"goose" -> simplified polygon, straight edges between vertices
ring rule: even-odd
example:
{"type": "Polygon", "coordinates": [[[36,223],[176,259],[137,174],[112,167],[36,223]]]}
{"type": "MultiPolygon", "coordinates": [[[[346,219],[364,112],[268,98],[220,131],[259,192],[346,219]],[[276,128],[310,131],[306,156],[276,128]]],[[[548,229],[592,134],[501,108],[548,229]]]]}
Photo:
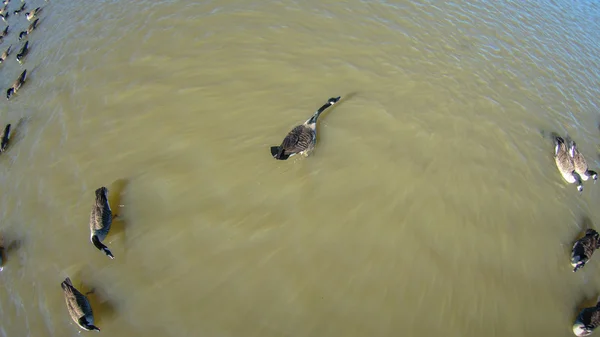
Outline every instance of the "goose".
{"type": "Polygon", "coordinates": [[[18,9],[14,11],[14,15],[19,15],[24,9],[25,11],[26,5],[26,3],[23,3],[21,7],[18,9]]]}
{"type": "Polygon", "coordinates": [[[284,139],[280,146],[276,147],[271,147],[271,152],[274,158],[278,160],[285,160],[294,155],[299,154],[307,156],[311,153],[315,146],[316,142],[316,125],[319,115],[328,108],[338,102],[341,97],[331,98],[308,119],[304,123],[293,128],[284,139]]]}
{"type": "Polygon", "coordinates": [[[3,63],[10,54],[11,49],[12,45],[11,45],[6,49],[8,50],[4,51],[0,57],[0,64],[3,63]]]}
{"type": "Polygon", "coordinates": [[[555,145],[555,150],[554,157],[556,165],[561,174],[565,181],[569,183],[577,183],[577,187],[578,191],[583,192],[583,186],[581,178],[577,172],[575,172],[575,168],[571,157],[568,152],[567,146],[563,138],[553,133],[553,138],[555,145]]]}
{"type": "Polygon", "coordinates": [[[30,12],[27,12],[26,15],[28,21],[30,21],[38,15],[42,10],[42,8],[40,7],[38,7],[36,8],[30,12]]]}
{"type": "Polygon", "coordinates": [[[8,145],[9,145],[11,128],[11,124],[7,124],[4,129],[2,133],[0,135],[0,153],[5,152],[8,145]]]}
{"type": "Polygon", "coordinates": [[[114,217],[111,210],[108,200],[108,189],[105,187],[101,187],[95,190],[96,199],[91,212],[89,224],[90,228],[90,239],[96,248],[102,251],[113,260],[114,257],[110,250],[101,242],[105,239],[109,231],[114,217]]]}
{"type": "Polygon", "coordinates": [[[9,26],[6,26],[4,30],[0,32],[0,39],[2,39],[8,35],[8,32],[9,26]]]}
{"type": "Polygon", "coordinates": [[[67,308],[72,319],[83,329],[90,331],[100,331],[100,329],[94,325],[94,318],[91,306],[87,297],[74,287],[69,277],[67,277],[61,284],[67,308]]]}
{"type": "Polygon", "coordinates": [[[591,177],[595,183],[598,178],[598,174],[594,171],[588,169],[588,165],[586,160],[584,156],[580,152],[577,147],[575,142],[573,140],[570,147],[569,152],[574,164],[575,170],[581,177],[585,182],[591,177]]]}
{"type": "Polygon", "coordinates": [[[575,272],[579,269],[584,267],[584,265],[589,261],[596,249],[600,248],[600,234],[593,229],[587,229],[584,237],[576,241],[573,246],[571,256],[571,264],[573,268],[574,266],[573,272],[575,272]]]}
{"type": "Polygon", "coordinates": [[[8,23],[7,20],[9,16],[9,13],[7,12],[3,14],[0,14],[0,18],[2,18],[2,20],[6,23],[8,23]]]}
{"type": "Polygon", "coordinates": [[[29,52],[28,45],[29,41],[26,41],[22,48],[21,48],[16,56],[16,60],[21,64],[22,64],[25,57],[26,57],[29,52]]]}
{"type": "Polygon", "coordinates": [[[582,310],[578,315],[572,327],[573,332],[576,336],[581,337],[590,335],[600,324],[600,296],[597,300],[597,304],[593,307],[589,307],[582,310]]]}
{"type": "Polygon", "coordinates": [[[7,99],[11,98],[13,94],[17,93],[17,92],[21,87],[25,81],[26,75],[27,70],[25,69],[20,75],[18,78],[7,91],[7,99]]]}
{"type": "Polygon", "coordinates": [[[10,0],[4,0],[3,2],[4,6],[5,4],[7,7],[10,2],[10,0]]]}
{"type": "Polygon", "coordinates": [[[19,40],[21,40],[26,36],[28,36],[31,32],[37,28],[37,25],[39,21],[39,19],[37,19],[26,29],[28,30],[20,32],[19,36],[19,40]]]}

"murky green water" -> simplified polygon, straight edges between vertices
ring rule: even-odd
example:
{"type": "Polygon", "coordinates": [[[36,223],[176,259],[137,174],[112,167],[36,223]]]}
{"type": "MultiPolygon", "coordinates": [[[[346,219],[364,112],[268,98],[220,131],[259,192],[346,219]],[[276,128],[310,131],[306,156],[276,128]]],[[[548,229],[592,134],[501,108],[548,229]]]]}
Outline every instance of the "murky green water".
{"type": "MultiPolygon", "coordinates": [[[[16,125],[13,146],[0,157],[0,229],[9,248],[5,268],[0,275],[0,336],[77,336],[79,330],[68,315],[59,284],[67,276],[96,293],[90,297],[102,335],[115,336],[358,337],[393,336],[464,337],[487,336],[570,336],[577,305],[600,294],[600,265],[595,259],[577,274],[571,271],[568,251],[586,221],[600,224],[600,185],[586,182],[583,196],[564,182],[553,164],[551,142],[540,135],[540,129],[573,136],[593,167],[598,167],[598,48],[600,7],[595,2],[429,1],[390,3],[382,1],[100,1],[30,0],[28,7],[45,6],[38,29],[29,36],[31,51],[23,67],[13,57],[0,67],[0,87],[7,88],[25,67],[29,80],[13,99],[0,103],[0,122],[16,125]],[[319,120],[319,143],[311,158],[276,162],[268,152],[292,127],[304,121],[331,96],[346,97],[319,120]],[[88,219],[96,188],[105,185],[111,190],[111,202],[125,204],[107,242],[116,259],[109,260],[89,243],[88,219]]],[[[22,17],[10,16],[10,33],[0,47],[21,47],[16,35],[30,24],[22,17]]],[[[12,0],[11,11],[21,4],[12,0]]]]}

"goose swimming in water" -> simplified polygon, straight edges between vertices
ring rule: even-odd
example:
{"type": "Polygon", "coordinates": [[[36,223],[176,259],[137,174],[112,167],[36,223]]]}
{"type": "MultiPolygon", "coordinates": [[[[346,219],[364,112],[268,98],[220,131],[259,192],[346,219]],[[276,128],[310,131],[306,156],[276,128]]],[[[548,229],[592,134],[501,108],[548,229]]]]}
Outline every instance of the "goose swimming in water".
{"type": "Polygon", "coordinates": [[[597,300],[597,304],[593,307],[586,308],[581,311],[577,317],[573,325],[572,329],[574,334],[579,337],[587,336],[591,334],[600,324],[600,296],[597,300]]]}
{"type": "Polygon", "coordinates": [[[19,40],[22,40],[24,37],[29,35],[32,31],[36,29],[39,21],[39,19],[37,19],[31,24],[30,24],[26,31],[24,31],[20,32],[19,36],[19,40]]]}
{"type": "Polygon", "coordinates": [[[112,259],[115,259],[111,252],[102,242],[106,237],[110,230],[113,218],[112,212],[108,200],[108,189],[105,187],[100,187],[95,192],[96,199],[91,212],[89,224],[90,228],[90,239],[96,248],[103,252],[112,259]]]}
{"type": "Polygon", "coordinates": [[[581,177],[585,182],[591,177],[595,183],[598,178],[598,174],[594,171],[588,169],[588,165],[586,160],[584,156],[580,152],[577,147],[575,142],[573,140],[570,147],[569,152],[574,164],[575,170],[581,177]]]}
{"type": "Polygon", "coordinates": [[[0,153],[5,152],[8,145],[9,145],[11,128],[11,124],[7,124],[4,129],[2,133],[0,135],[0,153]]]}
{"type": "Polygon", "coordinates": [[[21,7],[18,9],[14,11],[14,15],[19,15],[26,7],[26,3],[23,3],[21,7]]]}
{"type": "Polygon", "coordinates": [[[10,54],[11,49],[12,45],[11,45],[6,49],[8,50],[4,51],[0,57],[0,63],[3,63],[7,58],[10,54]]]}
{"type": "Polygon", "coordinates": [[[26,57],[29,52],[28,45],[29,41],[26,41],[22,48],[21,48],[16,56],[16,60],[21,64],[22,64],[25,57],[26,57]]]}
{"type": "Polygon", "coordinates": [[[26,75],[27,70],[25,69],[20,75],[19,77],[7,91],[7,99],[11,98],[13,94],[17,93],[17,92],[21,87],[25,81],[26,75]]]}
{"type": "Polygon", "coordinates": [[[573,272],[576,272],[578,269],[583,268],[592,256],[595,251],[600,248],[600,234],[593,229],[587,229],[584,237],[576,241],[573,246],[571,256],[571,264],[573,268],[573,272]]]}
{"type": "Polygon", "coordinates": [[[319,115],[328,108],[338,102],[341,97],[330,98],[326,103],[313,114],[313,116],[306,121],[304,123],[293,128],[284,139],[280,146],[276,147],[271,147],[271,152],[274,158],[280,160],[285,160],[294,155],[299,154],[307,156],[311,153],[315,146],[316,142],[316,125],[319,115]]]}
{"type": "Polygon", "coordinates": [[[577,187],[578,191],[583,192],[583,186],[581,178],[575,170],[574,164],[570,155],[569,155],[567,146],[563,138],[553,133],[552,137],[554,141],[555,145],[554,157],[556,165],[561,174],[565,181],[569,183],[577,183],[577,187]]]}
{"type": "Polygon", "coordinates": [[[4,30],[0,32],[0,39],[2,39],[8,35],[8,32],[9,26],[6,26],[4,30]]]}
{"type": "Polygon", "coordinates": [[[69,277],[67,277],[61,284],[61,286],[69,313],[74,322],[78,324],[83,329],[90,331],[101,331],[98,327],[94,326],[94,318],[92,308],[87,297],[74,287],[69,277]]]}
{"type": "Polygon", "coordinates": [[[40,7],[38,7],[36,8],[30,12],[27,12],[26,15],[28,21],[30,21],[36,17],[42,10],[42,8],[40,7]]]}

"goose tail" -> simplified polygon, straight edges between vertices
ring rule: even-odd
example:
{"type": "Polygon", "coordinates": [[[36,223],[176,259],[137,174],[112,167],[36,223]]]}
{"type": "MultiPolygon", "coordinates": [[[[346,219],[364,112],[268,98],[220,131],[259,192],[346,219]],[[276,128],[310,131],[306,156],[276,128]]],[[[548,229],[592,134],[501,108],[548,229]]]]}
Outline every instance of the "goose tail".
{"type": "Polygon", "coordinates": [[[61,283],[61,287],[63,290],[67,290],[69,286],[73,286],[71,281],[69,277],[68,277],[61,283]]]}

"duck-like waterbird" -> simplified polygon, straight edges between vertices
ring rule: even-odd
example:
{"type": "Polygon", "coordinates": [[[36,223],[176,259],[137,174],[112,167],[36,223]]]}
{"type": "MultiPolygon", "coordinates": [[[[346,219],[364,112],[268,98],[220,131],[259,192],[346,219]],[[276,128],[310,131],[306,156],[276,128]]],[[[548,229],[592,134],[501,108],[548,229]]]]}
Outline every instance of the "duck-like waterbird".
{"type": "Polygon", "coordinates": [[[25,69],[20,75],[17,80],[13,83],[11,87],[7,89],[7,99],[11,98],[13,94],[17,93],[17,92],[21,87],[25,81],[26,80],[26,76],[27,70],[25,69]]]}
{"type": "Polygon", "coordinates": [[[92,208],[89,224],[90,230],[90,239],[96,248],[103,252],[112,259],[115,259],[111,252],[102,242],[106,237],[110,230],[113,218],[112,212],[108,200],[108,189],[105,187],[100,187],[95,192],[95,202],[92,208]]]}
{"type": "Polygon", "coordinates": [[[600,248],[600,234],[596,230],[592,229],[587,229],[584,237],[576,241],[573,246],[571,256],[571,264],[573,268],[573,273],[580,269],[583,268],[592,256],[595,251],[600,248]]]}
{"type": "Polygon", "coordinates": [[[18,9],[14,11],[14,15],[19,15],[24,9],[25,11],[26,5],[26,3],[23,3],[21,7],[18,9]]]}
{"type": "Polygon", "coordinates": [[[31,11],[26,13],[27,20],[30,21],[38,15],[42,10],[42,8],[40,7],[38,7],[31,11]]]}
{"type": "Polygon", "coordinates": [[[286,160],[290,157],[297,154],[308,156],[315,147],[317,131],[316,127],[318,118],[322,112],[339,101],[341,97],[331,98],[321,107],[307,120],[302,124],[295,127],[287,134],[280,146],[276,147],[271,147],[271,152],[274,158],[280,160],[286,160]]]}
{"type": "Polygon", "coordinates": [[[583,309],[578,315],[572,327],[573,332],[576,336],[581,337],[587,336],[591,334],[600,324],[600,297],[598,297],[596,306],[583,309]]]}
{"type": "Polygon", "coordinates": [[[11,124],[7,124],[4,129],[2,133],[0,135],[0,153],[1,153],[5,152],[9,144],[10,140],[11,124]]]}
{"type": "Polygon", "coordinates": [[[19,51],[17,55],[16,56],[16,60],[21,64],[22,64],[24,59],[27,55],[29,53],[29,49],[28,47],[29,41],[26,41],[25,43],[19,51]]]}
{"type": "Polygon", "coordinates": [[[585,158],[578,149],[576,144],[573,140],[570,145],[569,154],[572,159],[574,164],[575,170],[581,177],[586,182],[590,177],[596,182],[598,178],[597,172],[588,169],[588,165],[585,158]]]}
{"type": "Polygon", "coordinates": [[[6,26],[5,29],[0,32],[0,39],[2,39],[8,35],[8,32],[9,26],[6,26]]]}
{"type": "Polygon", "coordinates": [[[583,186],[581,178],[577,172],[575,172],[575,168],[574,164],[570,155],[566,144],[563,138],[554,133],[553,132],[552,136],[555,146],[554,157],[556,165],[564,180],[569,183],[577,183],[577,187],[578,191],[583,192],[583,186]]]}
{"type": "Polygon", "coordinates": [[[30,24],[26,31],[24,31],[20,32],[19,36],[19,40],[22,40],[24,37],[29,35],[32,31],[36,29],[39,21],[39,19],[37,19],[32,23],[30,24]]]}
{"type": "Polygon", "coordinates": [[[0,56],[0,64],[4,62],[10,54],[11,49],[12,45],[10,45],[0,56]]]}
{"type": "Polygon", "coordinates": [[[74,287],[69,277],[67,277],[61,284],[61,285],[69,314],[74,322],[83,329],[90,331],[100,331],[100,329],[94,325],[94,318],[92,308],[87,297],[74,287]]]}

